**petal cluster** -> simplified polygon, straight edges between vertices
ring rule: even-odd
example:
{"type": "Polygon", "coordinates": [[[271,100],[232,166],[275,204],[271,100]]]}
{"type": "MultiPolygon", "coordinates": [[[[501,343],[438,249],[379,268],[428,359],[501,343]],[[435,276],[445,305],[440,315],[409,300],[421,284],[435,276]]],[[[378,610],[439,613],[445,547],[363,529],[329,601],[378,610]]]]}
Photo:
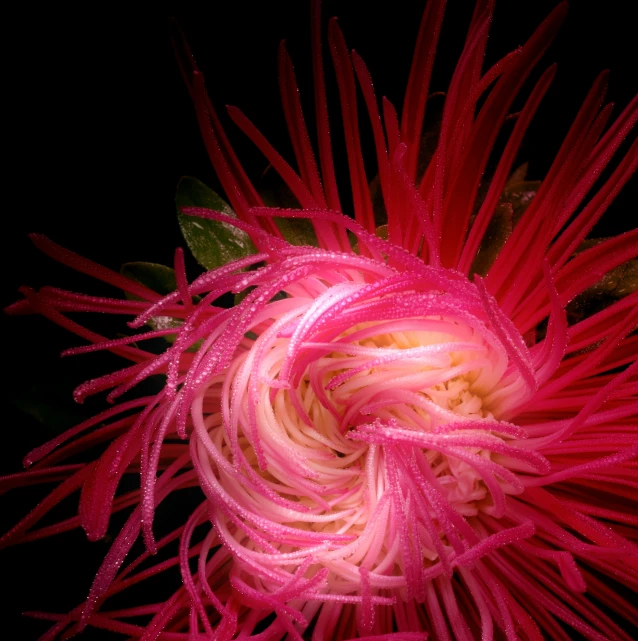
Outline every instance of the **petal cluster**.
{"type": "Polygon", "coordinates": [[[497,159],[492,152],[516,97],[563,21],[567,7],[559,5],[525,44],[486,71],[482,68],[494,2],[477,1],[463,50],[448,89],[434,156],[425,168],[418,166],[423,122],[445,1],[430,0],[423,15],[401,117],[385,98],[379,105],[366,64],[348,48],[336,21],[329,22],[328,41],[342,108],[353,212],[342,211],[332,158],[318,1],[313,3],[312,45],[318,155],[313,152],[290,59],[281,45],[278,80],[297,168],[284,159],[241,111],[229,107],[230,118],[257,146],[297,200],[297,209],[267,208],[236,157],[186,45],[182,46],[181,65],[210,157],[235,213],[185,206],[180,214],[230,226],[249,237],[257,252],[207,271],[189,283],[181,249],[175,253],[175,291],[164,295],[35,235],[34,243],[49,256],[124,291],[128,299],[97,297],[53,288],[23,289],[24,299],[9,308],[11,314],[40,313],[90,343],[66,351],[71,356],[105,349],[130,361],[126,367],[85,383],[74,392],[77,401],[104,392],[115,405],[28,454],[25,472],[0,479],[0,489],[60,480],[60,484],[0,541],[3,546],[83,527],[91,541],[106,536],[114,512],[129,511],[82,605],[66,615],[32,614],[54,621],[43,641],[94,626],[146,641],[157,639],[384,639],[569,639],[573,629],[587,639],[629,640],[638,613],[628,597],[638,586],[636,430],[638,426],[638,292],[631,291],[584,319],[570,319],[566,306],[638,254],[638,232],[582,244],[638,165],[638,142],[622,146],[638,119],[638,98],[613,120],[604,99],[607,74],[596,79],[534,199],[517,216],[504,197],[523,136],[554,76],[554,66],[542,73],[526,97],[497,159]],[[155,578],[179,564],[183,583],[166,602],[112,610],[108,600],[136,583],[155,578]],[[360,89],[372,128],[385,225],[378,229],[361,150],[357,94],[360,89]],[[175,493],[196,491],[199,503],[185,522],[158,537],[153,515],[175,493]],[[108,339],[78,323],[76,312],[103,312],[128,316],[130,336],[108,339]],[[61,501],[79,490],[78,516],[45,527],[37,522],[61,501]],[[277,222],[311,224],[318,246],[289,244],[277,222]],[[126,394],[156,374],[162,376],[162,390],[145,398],[126,394]],[[496,251],[487,231],[499,214],[510,223],[496,251]],[[66,464],[66,459],[101,444],[104,450],[95,462],[66,464]],[[143,347],[147,339],[170,338],[160,355],[143,347]],[[490,158],[496,168],[483,186],[490,158]],[[146,549],[132,559],[139,538],[146,549]],[[124,476],[140,479],[134,490],[124,476]]]}

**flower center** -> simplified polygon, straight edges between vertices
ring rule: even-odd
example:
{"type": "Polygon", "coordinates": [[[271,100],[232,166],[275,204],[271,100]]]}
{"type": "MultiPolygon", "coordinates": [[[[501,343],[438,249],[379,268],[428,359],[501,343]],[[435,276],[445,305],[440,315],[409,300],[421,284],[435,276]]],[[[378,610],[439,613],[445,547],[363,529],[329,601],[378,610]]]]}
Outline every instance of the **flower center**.
{"type": "MultiPolygon", "coordinates": [[[[229,367],[204,384],[191,409],[195,431],[196,458],[202,484],[214,505],[211,515],[221,539],[247,577],[267,577],[275,593],[299,570],[308,579],[317,577],[317,594],[338,596],[357,602],[362,591],[396,589],[406,598],[425,599],[427,581],[475,560],[482,517],[506,517],[506,496],[524,491],[518,474],[538,471],[547,462],[530,448],[519,446],[525,432],[507,421],[530,396],[536,382],[524,342],[487,296],[476,286],[449,273],[429,269],[420,277],[398,274],[366,282],[359,274],[333,274],[334,282],[311,278],[296,295],[270,303],[244,326],[240,308],[227,333],[251,331],[234,350],[229,367]]],[[[228,350],[228,340],[217,349],[228,350]]]]}
{"type": "MultiPolygon", "coordinates": [[[[493,362],[488,358],[489,347],[473,330],[463,327],[453,321],[427,319],[411,319],[416,327],[421,326],[430,330],[387,331],[388,327],[378,328],[373,324],[354,331],[349,340],[350,353],[332,352],[320,364],[322,372],[334,374],[331,379],[323,382],[333,406],[344,408],[344,414],[351,416],[357,412],[363,414],[373,406],[379,408],[379,412],[370,412],[382,418],[392,417],[416,428],[430,430],[455,418],[451,414],[475,418],[493,418],[485,399],[487,393],[498,381],[494,381],[493,362]],[[414,392],[421,403],[385,404],[385,400],[401,390],[414,392]],[[360,406],[361,399],[368,399],[369,405],[360,406]],[[437,411],[432,404],[445,411],[437,411]]],[[[406,326],[404,320],[398,327],[406,326]]]]}
{"type": "Polygon", "coordinates": [[[307,562],[329,571],[330,592],[349,594],[361,584],[361,572],[369,571],[372,588],[405,588],[415,596],[410,567],[435,575],[450,569],[449,558],[463,558],[478,540],[468,520],[481,513],[501,517],[505,512],[505,496],[523,491],[515,472],[535,470],[535,454],[515,446],[522,430],[502,420],[525,395],[526,384],[508,357],[508,351],[474,297],[461,306],[450,296],[436,291],[430,294],[408,293],[399,305],[395,296],[372,300],[383,313],[372,315],[353,304],[329,323],[316,322],[313,312],[324,300],[288,299],[271,304],[280,312],[255,327],[257,338],[242,343],[227,372],[212,379],[200,394],[202,421],[195,421],[199,439],[198,457],[218,507],[213,516],[218,532],[234,555],[257,572],[274,565],[284,571],[285,564],[307,562]],[[409,316],[405,315],[407,295],[425,308],[452,311],[409,316]]]}
{"type": "MultiPolygon", "coordinates": [[[[343,432],[374,420],[393,421],[405,428],[428,432],[439,431],[463,418],[477,420],[494,418],[486,399],[496,384],[494,366],[499,359],[489,357],[489,347],[474,331],[444,319],[410,319],[414,326],[425,329],[401,330],[407,323],[401,322],[397,331],[374,324],[357,328],[342,338],[344,346],[319,358],[308,368],[296,391],[313,426],[329,443],[334,452],[341,457],[353,456],[358,450],[344,449],[343,432]]],[[[485,486],[481,478],[473,468],[459,459],[432,450],[424,452],[435,475],[446,490],[446,498],[463,515],[475,514],[483,507],[490,507],[485,486]]],[[[287,416],[295,415],[288,391],[278,394],[287,408],[279,414],[287,416]]],[[[365,458],[358,457],[361,473],[365,473],[365,458]]],[[[293,438],[294,428],[287,433],[293,438]]]]}

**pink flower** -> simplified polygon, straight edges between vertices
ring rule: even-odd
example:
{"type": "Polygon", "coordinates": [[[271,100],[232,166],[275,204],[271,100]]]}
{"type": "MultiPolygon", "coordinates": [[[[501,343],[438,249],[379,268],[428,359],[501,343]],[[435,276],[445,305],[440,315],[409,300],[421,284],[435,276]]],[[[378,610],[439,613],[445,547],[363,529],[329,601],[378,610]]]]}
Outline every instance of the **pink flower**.
{"type": "MultiPolygon", "coordinates": [[[[166,296],[35,235],[33,243],[52,258],[125,291],[127,299],[97,297],[50,288],[22,290],[25,298],[8,309],[13,314],[38,312],[89,342],[66,351],[67,356],[106,349],[130,361],[126,367],[79,386],[76,401],[106,391],[112,403],[153,375],[162,374],[166,383],[156,395],[128,398],[28,454],[25,472],[1,479],[2,488],[60,480],[56,489],[0,541],[8,545],[82,527],[91,541],[105,537],[113,513],[130,510],[83,603],[67,615],[32,614],[55,622],[43,640],[95,626],[137,639],[440,639],[565,639],[575,632],[589,639],[631,639],[627,624],[638,619],[628,597],[636,588],[636,457],[638,292],[630,290],[586,318],[567,315],[569,301],[591,302],[597,285],[610,274],[627,289],[625,265],[638,255],[638,231],[595,242],[583,242],[638,165],[637,142],[621,147],[638,118],[637,98],[612,120],[610,105],[603,106],[607,75],[597,78],[541,185],[527,184],[515,161],[523,136],[553,78],[554,65],[540,75],[513,118],[509,114],[523,84],[557,32],[567,8],[559,4],[524,45],[485,71],[483,65],[493,2],[479,0],[445,100],[436,149],[426,168],[420,166],[422,127],[445,2],[429,0],[421,25],[401,115],[386,99],[378,103],[364,60],[348,49],[336,21],[329,23],[328,44],[340,95],[354,217],[344,216],[336,183],[326,99],[318,2],[313,3],[313,70],[318,146],[313,152],[290,60],[282,44],[278,63],[282,99],[296,163],[289,164],[239,109],[229,108],[229,115],[281,176],[299,208],[266,207],[238,160],[204,88],[202,76],[186,51],[181,61],[206,146],[235,216],[226,208],[182,207],[183,226],[208,224],[230,236],[227,247],[245,254],[188,282],[181,248],[175,253],[175,290],[166,296]],[[113,609],[111,599],[131,586],[156,577],[178,564],[183,583],[166,602],[113,609]],[[198,487],[200,504],[168,533],[155,537],[154,512],[173,493],[198,487]],[[67,316],[82,311],[130,315],[134,335],[109,340],[67,316]],[[359,127],[364,115],[372,125],[381,198],[373,203],[362,155],[359,127]],[[289,218],[310,221],[319,247],[287,243],[281,231],[289,218]],[[40,527],[38,523],[55,505],[80,490],[78,517],[40,527]],[[480,184],[503,124],[514,120],[485,189],[480,184]],[[84,465],[60,463],[78,452],[106,443],[98,460],[84,465]],[[171,337],[161,354],[144,349],[145,340],[171,337]],[[139,489],[119,489],[124,475],[139,476],[139,489]],[[230,309],[219,301],[230,293],[241,297],[230,309]],[[134,558],[133,545],[141,537],[146,549],[134,558]],[[375,207],[387,216],[387,226],[375,222],[375,207]]],[[[185,236],[196,252],[198,237],[185,236]]]]}

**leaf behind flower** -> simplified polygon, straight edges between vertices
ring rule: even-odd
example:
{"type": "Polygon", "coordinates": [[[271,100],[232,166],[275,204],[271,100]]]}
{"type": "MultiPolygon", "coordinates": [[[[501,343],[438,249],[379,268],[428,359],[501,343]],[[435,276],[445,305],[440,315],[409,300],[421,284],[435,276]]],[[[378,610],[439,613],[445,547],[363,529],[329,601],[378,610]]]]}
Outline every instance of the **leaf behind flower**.
{"type": "Polygon", "coordinates": [[[176,193],[176,203],[178,220],[182,234],[190,250],[198,263],[209,271],[256,252],[256,248],[247,233],[225,222],[205,219],[194,216],[188,216],[181,213],[182,208],[191,207],[201,207],[224,213],[232,218],[236,218],[235,212],[217,193],[195,178],[186,176],[180,180],[176,193]]]}
{"type": "MultiPolygon", "coordinates": [[[[120,270],[121,274],[147,287],[160,294],[165,295],[175,291],[177,286],[174,269],[168,266],[147,262],[139,261],[124,264],[120,270]]],[[[149,319],[147,325],[154,330],[176,329],[182,326],[184,321],[168,316],[157,316],[149,319]]],[[[172,334],[162,337],[170,344],[174,343],[176,335],[172,334]]],[[[127,293],[126,297],[131,300],[142,300],[135,296],[127,293]]],[[[198,346],[189,347],[189,351],[196,351],[198,346]]],[[[197,302],[200,298],[195,296],[192,301],[197,302]]]]}
{"type": "Polygon", "coordinates": [[[175,275],[173,268],[160,264],[141,261],[125,263],[120,270],[122,275],[141,284],[158,293],[164,295],[176,290],[177,286],[175,275]]]}

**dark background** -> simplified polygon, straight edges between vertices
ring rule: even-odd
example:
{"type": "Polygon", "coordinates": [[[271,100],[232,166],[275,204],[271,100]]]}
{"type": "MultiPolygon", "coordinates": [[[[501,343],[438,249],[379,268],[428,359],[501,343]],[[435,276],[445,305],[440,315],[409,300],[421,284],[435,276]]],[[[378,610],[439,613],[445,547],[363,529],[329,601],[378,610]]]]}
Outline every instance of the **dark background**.
{"type": "MultiPolygon", "coordinates": [[[[171,1],[163,12],[116,11],[95,5],[81,14],[58,8],[41,13],[21,12],[10,16],[5,61],[3,268],[2,305],[15,301],[18,286],[52,284],[73,290],[109,294],[109,290],[56,265],[33,248],[25,234],[35,230],[112,268],[135,259],[171,264],[174,248],[181,241],[173,204],[174,189],[181,175],[191,175],[219,188],[200,138],[193,109],[175,63],[169,39],[168,16],[175,16],[183,26],[206,79],[211,96],[251,177],[257,178],[265,168],[265,162],[223,113],[224,104],[238,105],[285,155],[291,159],[277,88],[277,44],[287,37],[313,139],[308,3],[290,0],[265,3],[171,1]]],[[[70,390],[82,381],[119,366],[116,358],[105,355],[58,360],[59,350],[82,342],[56,329],[39,317],[3,318],[4,412],[0,473],[16,472],[26,451],[101,407],[99,399],[77,408],[70,400],[70,390]]],[[[532,79],[554,61],[559,61],[559,72],[529,132],[519,160],[529,160],[531,179],[542,177],[598,71],[612,68],[609,96],[622,109],[636,92],[634,23],[627,0],[573,1],[567,22],[532,79]]],[[[88,544],[81,532],[0,552],[0,569],[4,581],[3,628],[10,638],[34,639],[43,625],[19,618],[24,609],[67,611],[84,598],[107,543],[88,544]]],[[[423,3],[395,0],[374,11],[362,0],[324,2],[324,19],[337,14],[349,46],[357,49],[369,66],[378,96],[385,95],[400,109],[423,3]]],[[[522,43],[556,3],[550,1],[522,2],[500,1],[488,46],[488,65],[522,43]]],[[[430,91],[444,90],[460,50],[471,13],[471,2],[451,1],[447,13],[430,91]]],[[[620,196],[599,233],[613,233],[636,225],[636,182],[620,196]]],[[[41,495],[41,490],[20,490],[0,498],[1,532],[9,528],[41,495]]],[[[346,187],[347,176],[330,62],[325,59],[339,186],[346,187]]],[[[93,326],[112,335],[119,330],[98,317],[93,326]]],[[[187,263],[191,279],[198,271],[193,261],[187,263]]],[[[92,630],[84,638],[103,638],[92,630]]]]}

